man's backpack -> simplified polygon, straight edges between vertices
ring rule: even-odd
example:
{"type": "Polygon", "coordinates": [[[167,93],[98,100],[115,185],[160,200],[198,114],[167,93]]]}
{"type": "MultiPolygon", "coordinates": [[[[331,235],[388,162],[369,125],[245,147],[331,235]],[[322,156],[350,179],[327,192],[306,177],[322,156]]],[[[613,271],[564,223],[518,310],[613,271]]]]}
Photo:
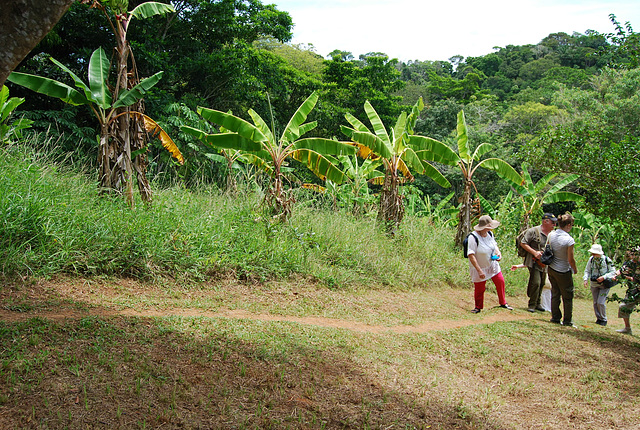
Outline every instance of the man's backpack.
{"type": "MultiPolygon", "coordinates": [[[[518,257],[522,257],[522,258],[526,257],[528,253],[522,246],[522,241],[527,231],[527,228],[520,233],[518,235],[515,241],[516,250],[518,257]]],[[[538,242],[541,243],[541,236],[540,227],[538,226],[539,227],[535,227],[538,238],[538,242]]]]}
{"type": "Polygon", "coordinates": [[[526,256],[528,252],[523,248],[521,244],[527,230],[524,230],[517,236],[515,246],[516,244],[516,250],[518,257],[522,257],[522,258],[526,257],[526,256]]]}
{"type": "MultiPolygon", "coordinates": [[[[463,241],[462,245],[463,249],[463,254],[464,258],[468,258],[468,247],[469,237],[472,236],[475,240],[477,245],[478,241],[478,237],[472,232],[467,235],[463,241]]],[[[493,237],[493,233],[490,231],[487,233],[493,237]]]]}

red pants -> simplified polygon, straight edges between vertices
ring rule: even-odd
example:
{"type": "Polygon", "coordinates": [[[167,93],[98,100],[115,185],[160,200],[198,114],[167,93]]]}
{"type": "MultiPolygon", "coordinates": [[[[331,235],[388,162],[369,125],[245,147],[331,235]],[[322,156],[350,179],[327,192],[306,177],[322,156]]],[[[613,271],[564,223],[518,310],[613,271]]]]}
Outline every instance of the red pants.
{"type": "MultiPolygon", "coordinates": [[[[504,278],[501,272],[491,278],[491,279],[496,287],[500,306],[506,304],[505,283],[504,278]]],[[[486,281],[479,282],[474,282],[474,291],[475,307],[478,309],[483,309],[484,301],[484,295],[486,288],[486,281]]]]}

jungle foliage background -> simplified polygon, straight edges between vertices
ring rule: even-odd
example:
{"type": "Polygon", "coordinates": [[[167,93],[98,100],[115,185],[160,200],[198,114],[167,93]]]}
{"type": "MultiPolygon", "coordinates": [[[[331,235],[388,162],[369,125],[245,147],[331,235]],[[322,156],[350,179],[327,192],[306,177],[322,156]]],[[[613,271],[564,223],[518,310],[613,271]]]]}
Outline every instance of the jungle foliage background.
{"type": "MultiPolygon", "coordinates": [[[[365,119],[364,105],[368,100],[389,128],[422,97],[425,105],[415,123],[413,133],[434,138],[454,147],[457,116],[464,109],[471,145],[492,144],[490,156],[505,160],[519,172],[528,171],[531,186],[551,173],[560,175],[528,197],[490,171],[477,171],[474,183],[480,211],[499,217],[513,236],[532,207],[532,224],[543,210],[558,213],[570,210],[580,214],[579,225],[589,231],[588,240],[601,240],[609,254],[619,254],[640,229],[640,144],[640,95],[639,38],[629,23],[622,24],[612,15],[612,33],[604,34],[593,31],[551,34],[536,44],[493,48],[494,52],[478,57],[453,56],[447,61],[416,60],[403,63],[377,51],[355,57],[337,47],[326,59],[315,53],[312,45],[290,45],[293,23],[288,13],[256,0],[172,0],[176,12],[136,22],[127,33],[141,78],[164,70],[163,78],[145,97],[146,113],[160,124],[173,139],[185,158],[184,166],[174,161],[157,140],[151,142],[147,174],[152,187],[161,188],[177,184],[191,190],[210,185],[223,191],[239,181],[244,189],[259,188],[264,179],[247,164],[225,162],[216,149],[203,145],[181,131],[181,126],[210,127],[195,113],[199,105],[248,119],[251,108],[282,130],[300,104],[315,90],[320,99],[308,118],[318,122],[315,136],[346,140],[339,127],[346,124],[345,113],[365,119]],[[564,188],[585,197],[583,202],[546,203],[543,194],[568,173],[581,175],[564,188]]],[[[88,56],[100,47],[112,53],[115,38],[103,15],[85,4],[75,3],[52,31],[16,70],[63,81],[68,78],[48,58],[55,58],[80,76],[87,76],[88,56]]],[[[57,144],[49,146],[51,155],[83,169],[94,170],[97,157],[96,126],[89,112],[8,83],[12,96],[26,98],[16,114],[34,121],[31,131],[53,137],[57,144]]],[[[466,181],[458,168],[435,164],[453,186],[447,190],[428,178],[416,174],[415,181],[402,187],[405,209],[411,215],[435,215],[438,223],[457,223],[454,213],[466,181]]],[[[325,184],[293,160],[288,166],[290,187],[312,184],[327,186],[323,195],[301,191],[297,199],[318,207],[349,210],[360,216],[373,208],[380,186],[368,184],[365,192],[355,191],[355,178],[347,190],[325,184]]],[[[131,0],[129,10],[142,2],[131,0]]]]}

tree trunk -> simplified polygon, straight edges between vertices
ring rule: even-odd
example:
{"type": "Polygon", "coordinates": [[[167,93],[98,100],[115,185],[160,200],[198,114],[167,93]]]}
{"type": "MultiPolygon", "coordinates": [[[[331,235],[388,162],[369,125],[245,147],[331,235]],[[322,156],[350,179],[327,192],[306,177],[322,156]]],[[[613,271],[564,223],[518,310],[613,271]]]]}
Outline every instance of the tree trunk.
{"type": "MultiPolygon", "coordinates": [[[[111,140],[119,157],[112,168],[114,176],[118,178],[116,182],[111,184],[118,191],[125,194],[127,202],[130,206],[134,205],[133,189],[134,174],[142,202],[149,204],[152,202],[152,192],[146,175],[148,163],[146,158],[147,136],[142,119],[137,115],[119,115],[132,111],[144,113],[144,102],[140,99],[136,104],[130,107],[119,108],[116,112],[118,116],[111,129],[111,140]],[[138,154],[132,158],[133,152],[138,154]]],[[[139,81],[134,59],[126,35],[127,20],[116,19],[117,84],[114,99],[118,98],[118,94],[135,86],[139,81]],[[130,59],[133,65],[129,68],[130,59]]]]}
{"type": "Polygon", "coordinates": [[[456,246],[461,247],[464,239],[472,230],[472,223],[476,218],[480,216],[481,212],[480,202],[478,198],[472,200],[472,193],[475,188],[473,181],[467,179],[465,182],[465,186],[461,202],[461,207],[458,216],[459,221],[455,241],[456,246]]]}
{"type": "Polygon", "coordinates": [[[471,198],[472,182],[466,178],[465,180],[463,195],[460,202],[461,204],[460,210],[458,216],[458,226],[455,241],[456,246],[461,247],[464,239],[468,235],[471,230],[471,211],[472,203],[471,198]]]}
{"type": "Polygon", "coordinates": [[[385,177],[380,199],[379,209],[377,218],[378,224],[383,224],[386,231],[390,234],[395,234],[404,216],[404,208],[401,195],[399,193],[399,179],[397,173],[390,171],[386,171],[385,177]]]}
{"type": "Polygon", "coordinates": [[[75,0],[0,0],[0,88],[5,82],[7,77],[56,24],[75,0]]]}

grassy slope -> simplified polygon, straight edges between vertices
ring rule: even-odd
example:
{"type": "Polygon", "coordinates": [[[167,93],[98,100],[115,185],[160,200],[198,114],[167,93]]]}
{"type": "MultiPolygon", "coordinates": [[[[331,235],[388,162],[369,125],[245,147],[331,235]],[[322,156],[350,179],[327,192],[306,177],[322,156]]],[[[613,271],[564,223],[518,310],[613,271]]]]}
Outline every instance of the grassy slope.
{"type": "MultiPolygon", "coordinates": [[[[525,312],[524,271],[506,274],[513,312],[496,309],[495,292],[487,291],[487,312],[474,316],[467,311],[472,307],[465,262],[450,245],[451,232],[418,219],[407,219],[401,238],[392,241],[377,233],[370,220],[300,209],[289,228],[260,223],[254,202],[175,190],[159,192],[153,210],[122,208],[118,200],[97,199],[92,186],[79,176],[44,167],[28,154],[5,154],[0,202],[3,213],[3,272],[26,276],[26,280],[5,281],[0,296],[0,428],[390,428],[632,428],[640,419],[639,395],[640,352],[637,338],[616,334],[615,306],[609,305],[610,328],[594,326],[590,300],[576,300],[576,330],[549,324],[547,315],[525,312]],[[134,275],[151,282],[131,280],[134,275]]],[[[508,255],[504,267],[516,260],[508,255]]]]}

